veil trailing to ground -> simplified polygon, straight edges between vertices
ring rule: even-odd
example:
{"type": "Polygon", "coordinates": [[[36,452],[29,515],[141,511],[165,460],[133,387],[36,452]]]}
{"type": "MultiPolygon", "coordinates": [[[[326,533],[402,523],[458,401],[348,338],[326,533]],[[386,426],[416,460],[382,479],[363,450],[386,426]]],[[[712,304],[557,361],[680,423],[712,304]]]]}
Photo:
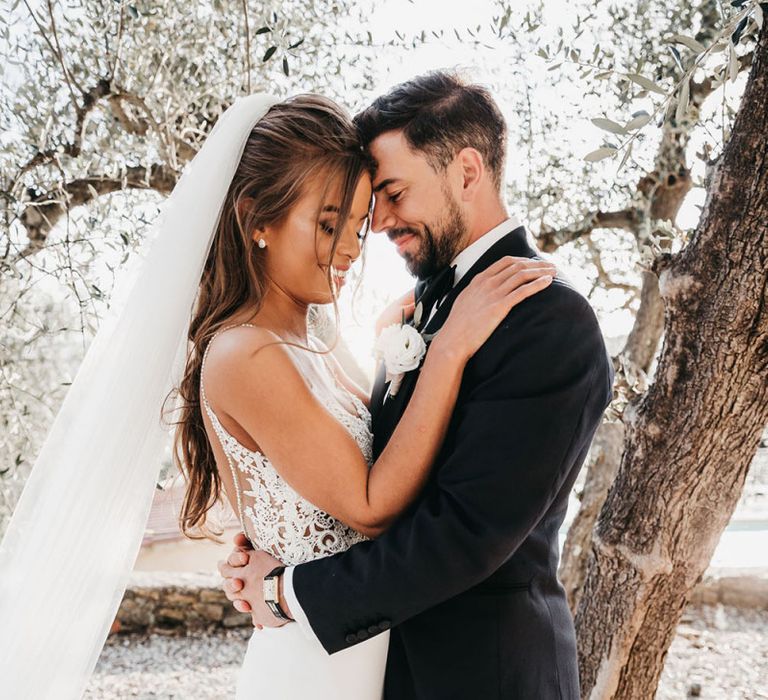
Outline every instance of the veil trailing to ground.
{"type": "Polygon", "coordinates": [[[170,197],[162,205],[156,234],[133,280],[121,279],[123,304],[112,306],[91,344],[45,440],[0,545],[0,695],[15,700],[80,699],[114,620],[140,547],[160,467],[169,436],[160,419],[164,399],[181,378],[188,349],[187,333],[199,283],[227,192],[253,126],[279,99],[269,94],[259,93],[239,98],[221,115],[198,153],[185,168],[170,197]]]}

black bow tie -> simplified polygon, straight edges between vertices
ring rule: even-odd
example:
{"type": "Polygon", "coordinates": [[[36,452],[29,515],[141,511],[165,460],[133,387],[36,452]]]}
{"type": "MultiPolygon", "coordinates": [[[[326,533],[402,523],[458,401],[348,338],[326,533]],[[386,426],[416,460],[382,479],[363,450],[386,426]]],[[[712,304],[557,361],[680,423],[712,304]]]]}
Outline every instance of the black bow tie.
{"type": "Polygon", "coordinates": [[[418,319],[414,317],[414,326],[420,330],[427,322],[435,303],[442,299],[452,288],[454,284],[456,265],[445,268],[425,280],[419,280],[415,289],[416,310],[415,316],[420,315],[418,319]]]}

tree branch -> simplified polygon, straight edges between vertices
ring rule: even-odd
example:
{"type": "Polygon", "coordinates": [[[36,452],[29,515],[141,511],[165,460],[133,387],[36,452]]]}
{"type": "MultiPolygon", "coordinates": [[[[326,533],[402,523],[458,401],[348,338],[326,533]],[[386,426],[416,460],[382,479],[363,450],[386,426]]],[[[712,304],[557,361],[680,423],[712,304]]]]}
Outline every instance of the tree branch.
{"type": "Polygon", "coordinates": [[[586,215],[582,220],[561,229],[552,229],[543,225],[536,241],[543,252],[553,252],[562,245],[572,242],[582,237],[587,236],[595,229],[622,229],[634,231],[637,223],[637,216],[634,208],[609,212],[597,211],[586,215]]]}
{"type": "Polygon", "coordinates": [[[19,219],[27,231],[29,243],[11,262],[35,253],[44,247],[49,233],[67,209],[85,204],[100,196],[125,189],[150,189],[169,195],[176,183],[177,175],[164,164],[154,164],[148,169],[141,166],[126,167],[122,178],[96,177],[75,179],[60,186],[55,192],[38,194],[31,200],[19,219]]]}

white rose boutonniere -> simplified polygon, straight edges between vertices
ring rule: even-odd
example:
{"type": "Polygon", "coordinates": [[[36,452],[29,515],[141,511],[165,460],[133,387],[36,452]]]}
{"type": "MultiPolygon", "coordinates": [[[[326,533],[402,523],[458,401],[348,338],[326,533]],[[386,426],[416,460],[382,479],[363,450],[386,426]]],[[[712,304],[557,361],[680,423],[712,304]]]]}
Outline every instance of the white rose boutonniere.
{"type": "Polygon", "coordinates": [[[407,325],[393,324],[383,329],[376,342],[374,350],[375,356],[384,360],[386,374],[386,380],[390,382],[389,395],[394,396],[398,390],[405,373],[417,368],[426,352],[426,343],[420,333],[413,326],[407,325]]]}

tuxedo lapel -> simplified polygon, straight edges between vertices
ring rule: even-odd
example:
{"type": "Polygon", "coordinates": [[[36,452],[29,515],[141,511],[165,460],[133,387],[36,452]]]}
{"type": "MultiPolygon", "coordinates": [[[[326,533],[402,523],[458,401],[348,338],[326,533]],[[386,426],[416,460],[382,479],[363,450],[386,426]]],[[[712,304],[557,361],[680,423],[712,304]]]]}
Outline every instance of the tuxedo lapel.
{"type": "Polygon", "coordinates": [[[384,362],[379,361],[370,400],[370,410],[372,422],[372,428],[375,433],[376,426],[380,409],[387,389],[387,385],[385,380],[386,374],[384,362]]]}
{"type": "MultiPolygon", "coordinates": [[[[519,226],[492,245],[470,268],[453,287],[443,300],[423,330],[424,334],[433,334],[440,329],[448,316],[455,300],[461,292],[471,281],[473,277],[499,259],[507,255],[530,258],[537,257],[537,251],[528,244],[524,226],[519,226]]],[[[406,408],[419,374],[420,366],[404,375],[400,386],[394,397],[387,395],[384,379],[385,370],[381,362],[371,399],[372,425],[374,436],[374,459],[380,454],[390,437],[406,408]]]]}

